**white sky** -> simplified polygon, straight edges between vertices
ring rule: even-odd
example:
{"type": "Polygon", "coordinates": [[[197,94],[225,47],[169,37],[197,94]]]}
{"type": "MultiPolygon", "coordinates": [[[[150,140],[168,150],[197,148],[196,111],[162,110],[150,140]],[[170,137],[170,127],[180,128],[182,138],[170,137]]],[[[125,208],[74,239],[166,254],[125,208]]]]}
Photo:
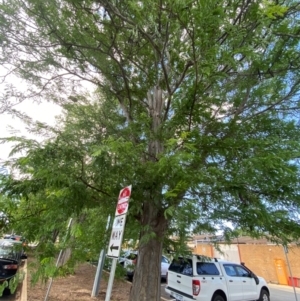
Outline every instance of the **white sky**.
{"type": "MultiPolygon", "coordinates": [[[[55,116],[59,115],[61,111],[60,107],[54,104],[46,102],[40,104],[34,103],[30,103],[30,100],[26,100],[26,101],[20,104],[15,106],[14,108],[29,115],[34,120],[40,121],[51,125],[55,125],[55,116]]],[[[0,114],[0,138],[16,135],[29,136],[31,135],[26,131],[25,126],[18,118],[13,118],[7,114],[0,114]],[[10,127],[19,132],[12,134],[10,127]]],[[[9,153],[11,149],[12,145],[7,143],[3,144],[0,144],[0,166],[2,161],[8,159],[9,153]]]]}
{"type": "MultiPolygon", "coordinates": [[[[31,99],[26,99],[18,105],[13,106],[14,109],[18,111],[26,114],[34,120],[39,121],[46,123],[50,125],[54,125],[55,121],[55,116],[59,115],[61,111],[60,107],[52,103],[48,102],[44,102],[39,104],[30,100],[31,99]]],[[[38,138],[31,135],[27,132],[25,128],[25,124],[21,122],[20,118],[14,117],[6,113],[2,113],[4,114],[0,114],[0,138],[12,136],[26,136],[32,138],[38,138]],[[14,132],[12,134],[12,129],[9,128],[13,128],[14,132]]],[[[24,92],[29,88],[26,82],[18,78],[12,74],[5,77],[5,81],[0,83],[0,93],[2,98],[4,93],[5,95],[6,85],[13,85],[19,92],[24,92]]],[[[0,168],[3,161],[7,160],[13,144],[4,143],[6,144],[0,144],[0,168]]],[[[2,81],[4,75],[6,75],[8,71],[1,66],[0,67],[0,78],[2,81]]]]}
{"type": "MultiPolygon", "coordinates": [[[[50,102],[45,101],[40,103],[34,102],[29,99],[25,99],[24,101],[19,104],[14,106],[13,108],[18,111],[24,113],[33,119],[33,121],[39,121],[50,125],[54,125],[56,121],[55,117],[61,114],[61,107],[50,102]]],[[[0,138],[12,136],[24,136],[42,141],[41,137],[34,137],[31,133],[31,136],[26,129],[26,125],[20,121],[17,117],[13,118],[11,115],[3,113],[5,114],[0,114],[0,138]],[[11,133],[12,129],[9,128],[12,127],[15,133],[11,133]]],[[[29,88],[25,81],[23,81],[12,74],[9,76],[7,76],[4,83],[0,83],[0,92],[2,95],[4,91],[5,93],[6,84],[11,84],[16,87],[18,91],[25,92],[29,88]]],[[[0,144],[0,166],[1,168],[1,163],[9,158],[9,154],[12,148],[12,144],[4,143],[6,144],[0,144]]],[[[90,83],[86,82],[82,82],[82,87],[78,86],[77,88],[80,95],[81,92],[90,92],[95,90],[95,86],[90,83]]],[[[7,73],[0,65],[0,78],[7,73]]]]}

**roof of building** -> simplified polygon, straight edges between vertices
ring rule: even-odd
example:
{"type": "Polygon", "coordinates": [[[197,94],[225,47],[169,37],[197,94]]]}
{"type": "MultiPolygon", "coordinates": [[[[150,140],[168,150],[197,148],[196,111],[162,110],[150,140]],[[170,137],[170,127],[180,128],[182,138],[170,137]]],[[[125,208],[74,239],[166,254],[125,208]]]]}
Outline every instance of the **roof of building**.
{"type": "MultiPolygon", "coordinates": [[[[199,243],[218,243],[223,244],[221,243],[226,243],[224,236],[220,235],[195,235],[191,240],[190,242],[199,243]]],[[[231,240],[232,245],[233,244],[271,244],[274,243],[266,238],[253,238],[249,236],[241,236],[231,240]]]]}

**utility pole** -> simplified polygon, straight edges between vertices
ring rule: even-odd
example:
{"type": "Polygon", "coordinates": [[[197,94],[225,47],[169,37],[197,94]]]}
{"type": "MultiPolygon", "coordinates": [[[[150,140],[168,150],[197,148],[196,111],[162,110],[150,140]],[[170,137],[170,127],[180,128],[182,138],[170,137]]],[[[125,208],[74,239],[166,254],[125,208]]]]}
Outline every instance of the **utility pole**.
{"type": "Polygon", "coordinates": [[[287,245],[283,245],[284,249],[284,251],[286,258],[289,270],[290,276],[291,276],[291,280],[295,296],[296,301],[298,301],[297,295],[295,287],[295,285],[291,269],[288,257],[288,247],[287,245]]]}

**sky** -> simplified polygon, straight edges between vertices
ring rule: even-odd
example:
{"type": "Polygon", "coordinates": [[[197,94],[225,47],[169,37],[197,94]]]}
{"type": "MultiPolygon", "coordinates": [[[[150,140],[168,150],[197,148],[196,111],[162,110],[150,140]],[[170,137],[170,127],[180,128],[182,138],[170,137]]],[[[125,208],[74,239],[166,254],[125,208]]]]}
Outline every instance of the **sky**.
{"type": "MultiPolygon", "coordinates": [[[[17,111],[25,113],[30,116],[33,120],[40,121],[51,125],[55,125],[55,117],[61,113],[61,108],[53,103],[47,102],[40,103],[34,102],[29,99],[25,99],[24,101],[17,105],[13,107],[17,111]]],[[[39,138],[31,135],[27,132],[24,124],[16,117],[13,118],[12,116],[6,113],[0,113],[0,138],[12,136],[24,136],[32,138],[39,138]],[[14,133],[11,132],[13,128],[14,133]]],[[[7,85],[11,85],[15,87],[18,91],[23,92],[27,91],[28,87],[27,83],[18,78],[11,73],[7,76],[7,70],[2,66],[0,66],[0,91],[1,99],[5,99],[5,94],[7,89],[7,85]]],[[[5,143],[5,144],[0,143],[0,167],[3,165],[2,162],[8,159],[12,146],[12,144],[5,143]]]]}
{"type": "MultiPolygon", "coordinates": [[[[46,101],[38,103],[27,98],[19,104],[12,107],[17,111],[25,113],[35,121],[39,121],[53,126],[56,122],[56,117],[61,114],[62,110],[61,107],[51,102],[46,101]]],[[[26,127],[17,117],[13,118],[10,114],[0,113],[0,138],[12,136],[24,136],[41,141],[41,137],[34,136],[27,131],[26,132],[26,127]],[[12,128],[12,127],[14,132],[12,135],[12,128]]],[[[12,74],[5,76],[7,74],[7,70],[0,66],[0,81],[4,75],[5,77],[5,81],[0,83],[0,94],[5,96],[6,85],[13,85],[19,92],[26,92],[28,88],[28,84],[12,74]]],[[[7,160],[13,144],[4,143],[6,144],[0,144],[0,168],[3,161],[7,160]]],[[[82,88],[77,87],[79,92],[95,91],[95,87],[90,83],[82,82],[82,88]]]]}
{"type": "MultiPolygon", "coordinates": [[[[52,103],[44,102],[39,104],[30,102],[30,100],[27,100],[22,103],[14,107],[16,109],[27,114],[35,120],[43,122],[51,125],[55,125],[55,117],[61,113],[61,109],[59,106],[52,103]]],[[[7,114],[0,114],[0,138],[6,137],[14,135],[20,135],[34,138],[38,138],[31,135],[27,132],[24,124],[17,118],[13,118],[7,114]],[[10,127],[12,127],[17,133],[12,134],[10,127]]],[[[6,144],[0,144],[0,166],[1,162],[9,158],[9,154],[12,146],[12,144],[4,143],[6,144]]]]}

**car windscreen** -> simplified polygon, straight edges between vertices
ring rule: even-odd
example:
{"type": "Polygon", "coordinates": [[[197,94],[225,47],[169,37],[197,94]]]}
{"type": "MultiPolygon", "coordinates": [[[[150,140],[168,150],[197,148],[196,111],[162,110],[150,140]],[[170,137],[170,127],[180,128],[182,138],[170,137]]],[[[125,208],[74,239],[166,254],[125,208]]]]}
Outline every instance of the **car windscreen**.
{"type": "Polygon", "coordinates": [[[0,241],[0,257],[3,258],[14,258],[20,256],[20,255],[22,251],[22,243],[20,242],[12,241],[14,242],[0,241]]]}
{"type": "Polygon", "coordinates": [[[166,257],[162,256],[161,262],[165,263],[169,263],[169,261],[166,257]]]}
{"type": "Polygon", "coordinates": [[[1,246],[0,249],[0,258],[4,258],[8,257],[9,258],[13,257],[15,254],[15,252],[13,248],[9,246],[1,246]]]}

